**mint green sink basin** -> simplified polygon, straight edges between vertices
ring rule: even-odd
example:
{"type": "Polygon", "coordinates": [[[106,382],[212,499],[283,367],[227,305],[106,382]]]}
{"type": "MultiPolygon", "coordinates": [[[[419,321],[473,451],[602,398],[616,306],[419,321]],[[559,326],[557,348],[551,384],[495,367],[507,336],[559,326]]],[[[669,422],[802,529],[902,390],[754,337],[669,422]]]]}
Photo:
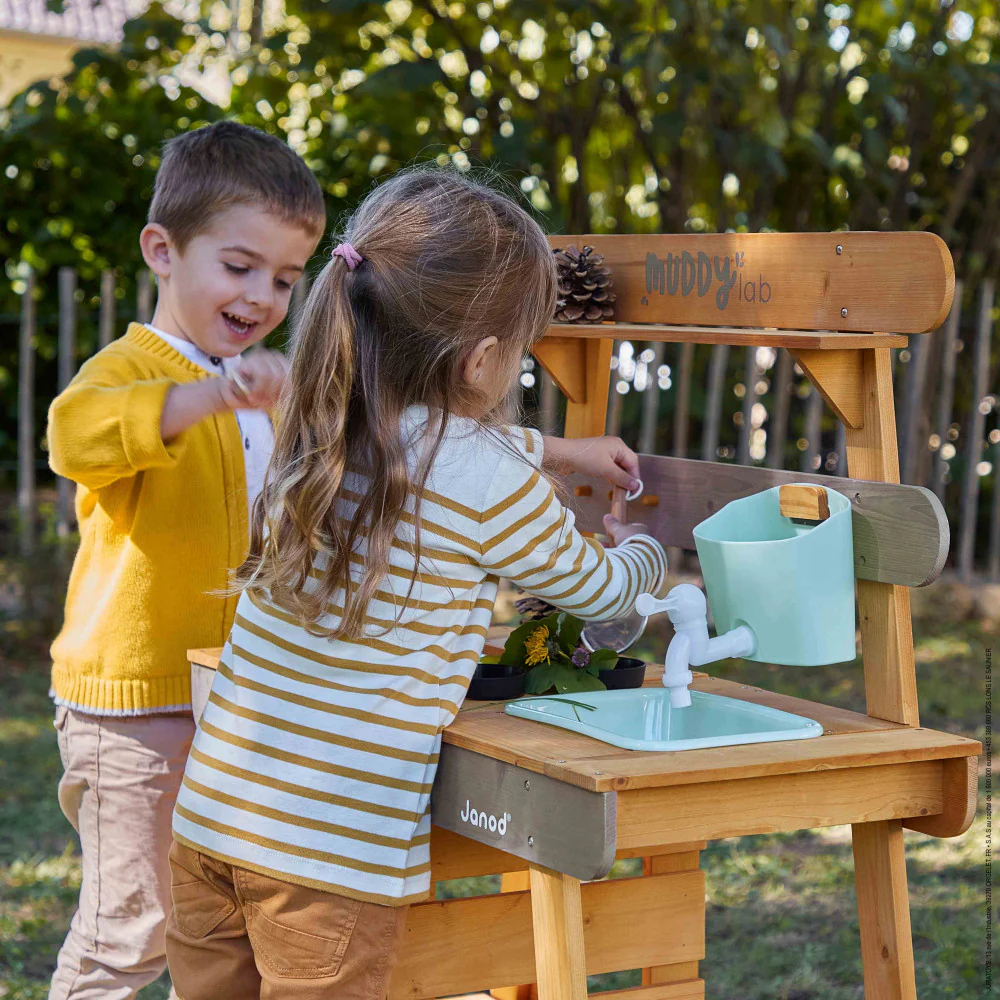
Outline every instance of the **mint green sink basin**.
{"type": "Polygon", "coordinates": [[[504,708],[507,714],[565,728],[625,749],[648,751],[671,751],[812,738],[823,734],[823,727],[813,720],[757,704],[691,689],[691,706],[679,708],[670,706],[669,691],[665,688],[642,688],[636,689],[525,698],[508,703],[504,708]]]}

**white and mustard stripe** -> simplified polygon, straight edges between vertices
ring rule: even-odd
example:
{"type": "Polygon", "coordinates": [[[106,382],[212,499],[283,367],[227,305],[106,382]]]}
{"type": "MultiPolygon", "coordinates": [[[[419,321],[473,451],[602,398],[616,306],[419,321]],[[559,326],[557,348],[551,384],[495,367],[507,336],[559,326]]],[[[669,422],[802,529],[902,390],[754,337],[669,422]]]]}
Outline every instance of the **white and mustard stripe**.
{"type": "MultiPolygon", "coordinates": [[[[419,511],[422,561],[408,598],[414,566],[415,505],[411,502],[390,554],[390,569],[369,607],[361,639],[332,641],[316,637],[266,600],[243,595],[191,753],[174,817],[177,839],[211,856],[283,879],[374,902],[400,905],[425,896],[430,886],[430,794],[440,750],[441,733],[458,711],[484,644],[501,576],[583,618],[604,620],[629,611],[640,591],[656,589],[667,567],[664,552],[655,539],[639,535],[610,551],[580,535],[539,468],[542,442],[535,432],[512,428],[506,443],[465,420],[453,420],[424,488],[419,511]]],[[[340,516],[350,520],[366,487],[364,477],[352,473],[346,481],[340,516]]],[[[427,412],[417,407],[406,413],[410,430],[418,435],[427,412]]],[[[362,539],[352,570],[362,572],[366,548],[362,539]]],[[[336,599],[328,609],[333,623],[343,610],[336,599]]]]}

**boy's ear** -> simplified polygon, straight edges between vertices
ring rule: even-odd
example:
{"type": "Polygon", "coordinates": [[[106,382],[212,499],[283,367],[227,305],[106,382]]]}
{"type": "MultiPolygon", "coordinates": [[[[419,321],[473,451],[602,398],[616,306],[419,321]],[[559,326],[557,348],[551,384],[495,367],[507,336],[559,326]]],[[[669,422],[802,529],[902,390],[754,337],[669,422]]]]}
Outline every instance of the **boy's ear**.
{"type": "Polygon", "coordinates": [[[140,247],[144,260],[151,271],[159,278],[167,278],[170,274],[173,255],[176,249],[166,229],[157,223],[149,223],[143,229],[140,235],[140,247]]]}
{"type": "Polygon", "coordinates": [[[491,370],[491,365],[494,361],[495,348],[498,344],[498,337],[490,336],[479,341],[468,355],[464,363],[462,372],[464,380],[470,384],[474,384],[491,370]]]}

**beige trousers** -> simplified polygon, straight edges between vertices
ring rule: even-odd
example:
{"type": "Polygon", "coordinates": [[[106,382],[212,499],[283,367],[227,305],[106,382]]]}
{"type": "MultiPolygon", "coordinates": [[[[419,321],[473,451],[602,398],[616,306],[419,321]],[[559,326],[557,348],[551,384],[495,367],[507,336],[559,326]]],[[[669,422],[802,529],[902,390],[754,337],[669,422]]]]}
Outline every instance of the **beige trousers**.
{"type": "Polygon", "coordinates": [[[81,838],[83,869],[79,906],[60,952],[48,1000],[131,1000],[142,987],[158,978],[165,969],[165,923],[170,910],[170,874],[168,854],[172,839],[172,812],[196,726],[190,713],[128,717],[95,716],[58,706],[55,723],[64,771],[58,790],[60,807],[81,838]]]}

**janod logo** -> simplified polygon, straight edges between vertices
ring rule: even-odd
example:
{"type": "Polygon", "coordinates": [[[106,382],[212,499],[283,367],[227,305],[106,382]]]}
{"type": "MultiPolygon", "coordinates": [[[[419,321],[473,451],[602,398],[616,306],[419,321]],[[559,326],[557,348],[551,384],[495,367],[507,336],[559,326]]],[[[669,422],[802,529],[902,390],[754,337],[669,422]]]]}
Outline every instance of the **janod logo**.
{"type": "Polygon", "coordinates": [[[710,256],[700,251],[696,254],[683,251],[676,254],[670,252],[664,259],[648,251],[646,257],[646,295],[641,300],[644,305],[648,304],[648,295],[654,292],[661,294],[689,296],[696,291],[699,298],[706,296],[715,286],[715,300],[718,310],[726,310],[733,295],[741,302],[767,304],[772,296],[771,286],[761,273],[755,281],[744,278],[745,252],[737,252],[731,257],[710,256]]]}
{"type": "Polygon", "coordinates": [[[497,833],[501,838],[505,835],[508,824],[512,817],[509,813],[503,813],[499,818],[495,815],[488,814],[484,811],[478,811],[470,806],[470,802],[467,798],[465,807],[460,815],[462,821],[470,824],[471,826],[497,833]]]}

